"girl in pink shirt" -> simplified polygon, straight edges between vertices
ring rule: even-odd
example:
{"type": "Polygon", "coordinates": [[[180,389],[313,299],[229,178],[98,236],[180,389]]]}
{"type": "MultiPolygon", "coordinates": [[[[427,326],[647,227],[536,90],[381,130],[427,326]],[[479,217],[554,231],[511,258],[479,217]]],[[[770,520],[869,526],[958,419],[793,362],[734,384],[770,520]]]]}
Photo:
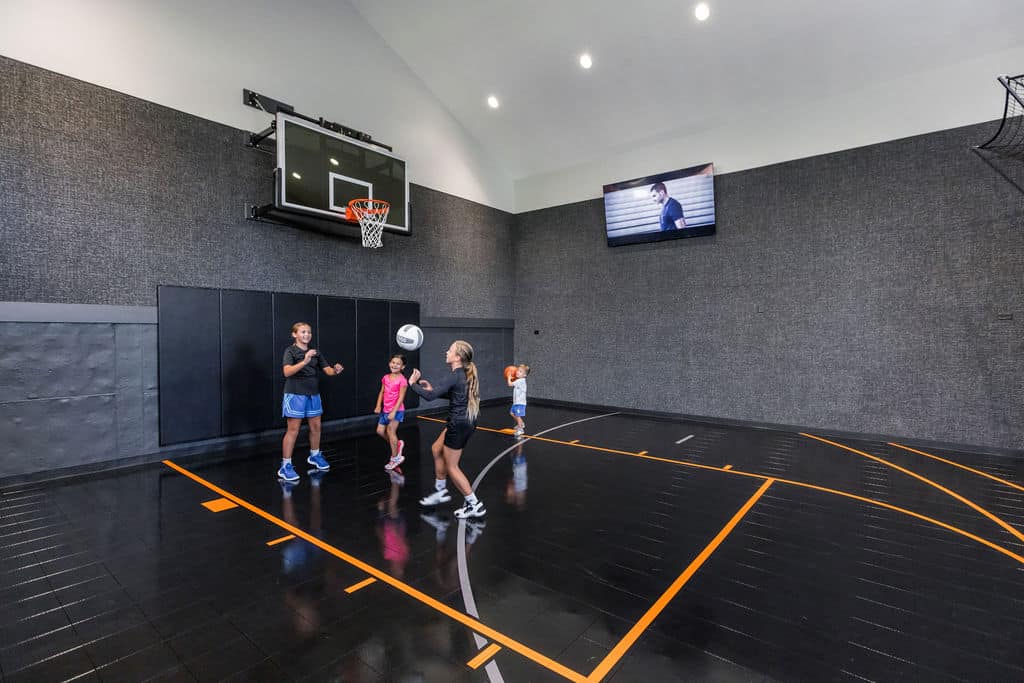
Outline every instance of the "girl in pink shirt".
{"type": "Polygon", "coordinates": [[[408,380],[402,374],[405,364],[405,357],[401,354],[394,354],[389,361],[389,367],[390,373],[383,376],[374,412],[380,415],[376,432],[390,444],[391,456],[389,461],[384,468],[389,471],[394,469],[404,461],[403,451],[405,442],[397,439],[398,426],[404,420],[404,399],[408,385],[408,380]]]}

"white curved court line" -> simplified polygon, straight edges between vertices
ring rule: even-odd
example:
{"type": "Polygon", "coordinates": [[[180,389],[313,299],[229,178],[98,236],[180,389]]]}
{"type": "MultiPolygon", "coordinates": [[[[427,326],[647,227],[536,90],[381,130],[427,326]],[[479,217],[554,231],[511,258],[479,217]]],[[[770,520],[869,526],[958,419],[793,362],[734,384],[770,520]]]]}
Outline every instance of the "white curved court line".
{"type": "MultiPolygon", "coordinates": [[[[469,577],[465,546],[466,520],[460,518],[458,528],[456,543],[457,549],[457,561],[460,585],[466,613],[475,618],[479,617],[469,577]]],[[[516,448],[524,446],[527,439],[522,442],[517,442],[497,455],[491,462],[486,465],[473,482],[472,488],[475,492],[479,484],[490,469],[507,454],[516,448]]],[[[539,432],[534,436],[540,436],[556,430],[562,428],[583,422],[620,414],[614,412],[581,419],[555,426],[539,432]]],[[[493,683],[504,683],[496,662],[492,659],[485,667],[489,680],[493,683]]],[[[482,649],[489,642],[478,634],[473,633],[478,650],[482,649]]]]}

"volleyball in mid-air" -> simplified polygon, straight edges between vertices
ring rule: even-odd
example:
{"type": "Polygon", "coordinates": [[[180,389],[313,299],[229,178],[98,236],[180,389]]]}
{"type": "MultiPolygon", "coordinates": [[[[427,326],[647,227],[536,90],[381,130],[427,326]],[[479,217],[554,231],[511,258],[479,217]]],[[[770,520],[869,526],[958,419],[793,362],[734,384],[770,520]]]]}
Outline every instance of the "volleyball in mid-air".
{"type": "Polygon", "coordinates": [[[417,325],[411,324],[405,324],[399,328],[396,334],[396,343],[403,349],[411,351],[419,349],[423,342],[423,332],[417,325]]]}

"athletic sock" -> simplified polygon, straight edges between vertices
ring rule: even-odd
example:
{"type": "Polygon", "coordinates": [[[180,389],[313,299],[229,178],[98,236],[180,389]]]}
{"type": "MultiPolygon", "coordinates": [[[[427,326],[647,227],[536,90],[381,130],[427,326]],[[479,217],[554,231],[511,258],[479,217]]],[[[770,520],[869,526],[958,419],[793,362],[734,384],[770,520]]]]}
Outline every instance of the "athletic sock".
{"type": "Polygon", "coordinates": [[[475,505],[479,502],[474,492],[465,497],[466,503],[470,505],[475,505]]]}
{"type": "Polygon", "coordinates": [[[282,466],[284,466],[288,465],[292,463],[292,459],[290,458],[283,458],[282,461],[282,466]]]}
{"type": "Polygon", "coordinates": [[[439,479],[435,481],[435,491],[442,491],[446,490],[446,479],[439,479]]]}

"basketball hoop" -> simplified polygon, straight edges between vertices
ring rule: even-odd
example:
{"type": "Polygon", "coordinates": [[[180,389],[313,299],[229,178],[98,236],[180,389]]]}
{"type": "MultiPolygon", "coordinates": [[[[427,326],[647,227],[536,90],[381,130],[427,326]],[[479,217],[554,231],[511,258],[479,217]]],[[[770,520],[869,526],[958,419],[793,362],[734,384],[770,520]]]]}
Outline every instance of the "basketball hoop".
{"type": "Polygon", "coordinates": [[[350,200],[348,206],[351,212],[360,225],[362,238],[362,246],[369,248],[382,248],[382,232],[388,216],[390,205],[388,201],[364,198],[350,200]]]}

